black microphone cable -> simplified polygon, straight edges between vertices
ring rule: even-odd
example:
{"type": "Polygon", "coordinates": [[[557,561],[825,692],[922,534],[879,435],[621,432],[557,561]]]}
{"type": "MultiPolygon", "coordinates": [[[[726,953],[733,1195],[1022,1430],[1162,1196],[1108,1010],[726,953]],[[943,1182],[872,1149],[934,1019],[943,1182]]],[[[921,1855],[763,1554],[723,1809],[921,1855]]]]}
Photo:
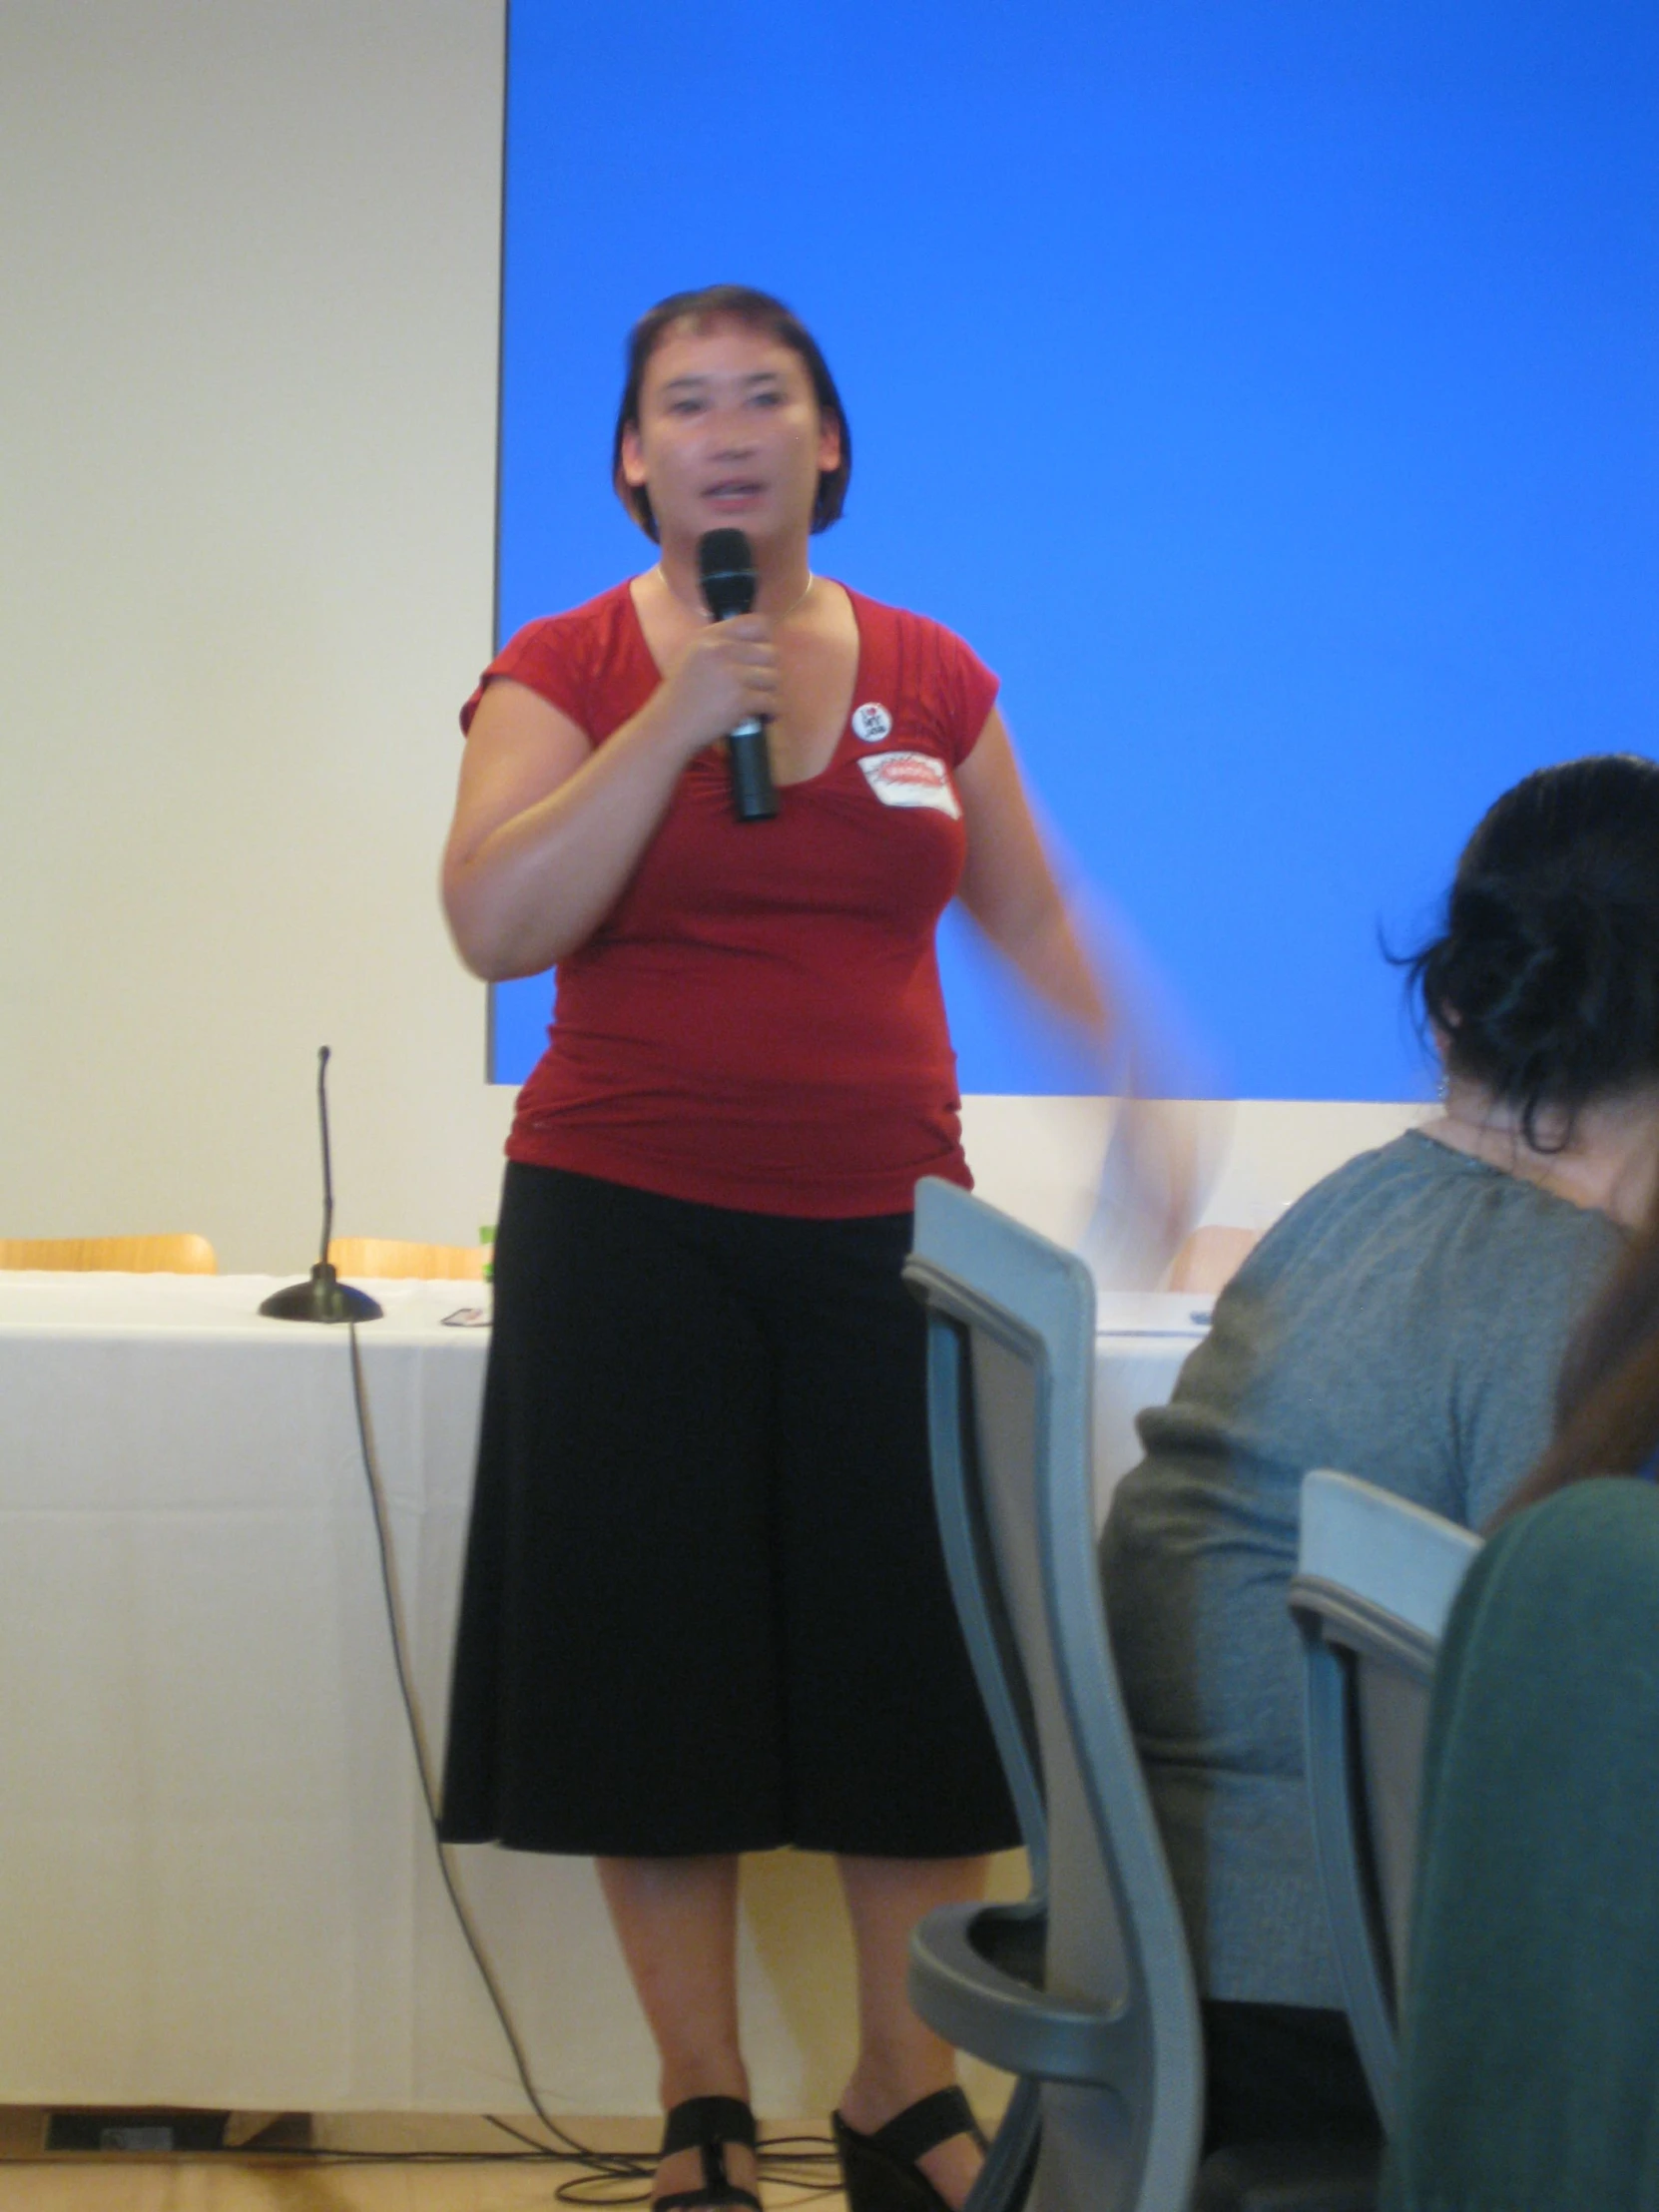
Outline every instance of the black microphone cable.
{"type": "MultiPolygon", "coordinates": [[[[432,1769],[408,1659],[408,1645],[385,1496],[373,1434],[356,1320],[347,1324],[349,1367],[360,1463],[369,1496],[381,1588],[397,1685],[433,1850],[449,1905],[494,2009],[527,2102],[553,2141],[544,2143],[500,2115],[480,2115],[521,2148],[508,2151],[465,2149],[366,2149],[255,2140],[234,2148],[178,2153],[179,2162],[221,2163],[228,2157],[265,2163],[324,2166],[381,2165],[569,2165],[579,2169],[554,2189],[554,2200],[575,2206],[606,2209],[648,2204],[659,2153],[607,2149],[582,2143],[548,2112],[534,2084],[522,2042],[488,1955],[457,1886],[441,1834],[432,1769]]],[[[828,2137],[809,2135],[767,2137],[757,2156],[762,2180],[797,2192],[786,2204],[797,2206],[839,2189],[836,2156],[828,2137]]],[[[109,2164],[109,2152],[47,2152],[7,2157],[6,2166],[109,2164]]]]}
{"type": "MultiPolygon", "coordinates": [[[[441,1832],[433,1770],[413,1686],[388,1514],[373,1437],[357,1322],[381,1317],[382,1309],[364,1293],[338,1283],[328,1257],[333,1207],[326,1087],[329,1047],[319,1049],[316,1080],[324,1201],[321,1254],[308,1282],[290,1287],[262,1303],[260,1313],[282,1320],[348,1325],[349,1366],[361,1465],[369,1494],[381,1584],[394,1668],[432,1846],[448,1902],[495,2012],[531,2110],[554,2140],[546,2145],[492,2114],[489,2123],[526,2148],[512,2152],[357,2152],[271,2143],[256,2155],[327,2162],[463,2162],[470,2158],[568,2163],[583,2169],[554,2192],[563,2202],[605,2207],[647,2203],[658,2157],[655,2152],[611,2151],[581,2143],[547,2111],[534,2084],[520,2036],[454,1878],[441,1832]]],[[[774,2137],[758,2160],[765,2177],[815,2197],[835,2185],[822,2170],[835,2159],[827,2137],[774,2137]]]]}
{"type": "MultiPolygon", "coordinates": [[[[555,2198],[568,2204],[609,2207],[648,2203],[659,2154],[610,2150],[582,2144],[547,2111],[533,2081],[520,2035],[455,1879],[441,1834],[436,1789],[409,1663],[408,1645],[384,1491],[375,1447],[356,1321],[348,1323],[350,1373],[361,1465],[369,1494],[382,1592],[397,1683],[434,1853],[449,1903],[497,2017],[530,2109],[554,2141],[543,2145],[506,2120],[490,2114],[491,2122],[530,2151],[492,2154],[510,2161],[534,2155],[550,2163],[569,2163],[584,2170],[558,2185],[555,2198]]],[[[757,2158],[763,2180],[800,2191],[799,2202],[839,2189],[835,2155],[828,2136],[800,2135],[765,2139],[757,2158]]],[[[358,2154],[300,2153],[326,2159],[358,2154]]],[[[473,2153],[426,2154],[460,2160],[473,2153]]]]}

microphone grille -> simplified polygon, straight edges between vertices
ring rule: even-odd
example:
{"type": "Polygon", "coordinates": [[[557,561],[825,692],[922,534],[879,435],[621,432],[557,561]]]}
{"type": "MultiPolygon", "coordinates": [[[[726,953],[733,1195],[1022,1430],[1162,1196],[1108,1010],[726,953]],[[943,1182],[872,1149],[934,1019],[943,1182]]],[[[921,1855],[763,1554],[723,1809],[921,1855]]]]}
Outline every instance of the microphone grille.
{"type": "Polygon", "coordinates": [[[698,556],[703,596],[711,614],[718,620],[749,612],[758,586],[752,549],[746,533],[736,528],[720,528],[705,533],[699,541],[698,556]]]}

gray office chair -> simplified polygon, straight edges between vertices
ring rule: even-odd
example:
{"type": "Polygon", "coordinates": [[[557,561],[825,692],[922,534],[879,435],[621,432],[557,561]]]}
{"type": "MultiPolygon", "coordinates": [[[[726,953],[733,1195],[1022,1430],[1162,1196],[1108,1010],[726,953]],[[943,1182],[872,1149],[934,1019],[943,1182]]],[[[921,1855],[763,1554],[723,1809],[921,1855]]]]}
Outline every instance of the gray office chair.
{"type": "Polygon", "coordinates": [[[949,1185],[925,1180],[917,1189],[915,1245],[905,1276],[928,1312],[930,1418],[936,1499],[953,1590],[1029,1850],[1032,1892],[1021,1905],[949,1908],[928,1916],[912,1937],[910,1994],[919,2013],[945,2038],[1020,2078],[969,2212],[1007,2212],[1027,2190],[1035,2212],[1183,2212],[1195,2202],[1218,2212],[1357,2212],[1372,2202],[1369,2176],[1317,2149],[1221,2153],[1197,2175],[1203,2104],[1202,2030],[1186,1938],[1110,1654],[1096,1566],[1092,1469],[1094,1286],[1082,1262],[949,1185]]]}
{"type": "Polygon", "coordinates": [[[1095,1293],[1085,1265],[950,1185],[928,1179],[917,1187],[914,1247],[905,1278],[928,1310],[930,1418],[936,1494],[953,1589],[1028,1847],[1033,1890],[1022,1905],[951,1908],[929,1915],[912,1939],[911,1993],[918,2012],[945,2038],[1022,2079],[973,2200],[979,2207],[1012,2203],[1028,2170],[1035,2212],[1088,2205],[1096,2212],[1184,2212],[1193,2186],[1203,2105],[1200,2025],[1185,1937],[1107,1645],[1096,1564],[1091,1472],[1095,1293]]]}
{"type": "Polygon", "coordinates": [[[1386,2130],[1393,2120],[1398,2062],[1397,2018],[1403,1980],[1417,1830],[1418,1795],[1432,1674],[1447,1612],[1480,1541],[1472,1532],[1358,1478],[1323,1470],[1304,1477],[1299,1569],[1291,1585],[1290,1607],[1303,1633],[1307,1664],[1307,1773],[1318,1861],[1348,2012],[1375,2101],[1386,2130]]]}

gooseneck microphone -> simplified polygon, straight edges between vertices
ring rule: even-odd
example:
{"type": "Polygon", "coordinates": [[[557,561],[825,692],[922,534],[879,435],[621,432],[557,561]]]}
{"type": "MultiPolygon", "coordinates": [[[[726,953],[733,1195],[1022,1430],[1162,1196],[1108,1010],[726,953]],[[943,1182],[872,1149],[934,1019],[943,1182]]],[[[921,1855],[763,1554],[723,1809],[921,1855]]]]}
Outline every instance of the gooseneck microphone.
{"type": "Polygon", "coordinates": [[[268,1318],[328,1324],[337,1324],[381,1318],[384,1310],[370,1296],[352,1286],[340,1283],[328,1258],[333,1208],[329,1139],[324,1075],[331,1051],[324,1045],[318,1052],[317,1099],[320,1130],[323,1194],[323,1218],[320,1256],[307,1281],[288,1286],[266,1299],[258,1310],[268,1318]]]}
{"type": "MultiPolygon", "coordinates": [[[[701,590],[708,612],[718,622],[751,612],[758,584],[751,545],[744,530],[723,527],[703,534],[698,547],[701,590]]],[[[779,814],[779,804],[772,776],[765,721],[749,717],[727,736],[732,806],[735,819],[741,823],[771,820],[779,814]]]]}

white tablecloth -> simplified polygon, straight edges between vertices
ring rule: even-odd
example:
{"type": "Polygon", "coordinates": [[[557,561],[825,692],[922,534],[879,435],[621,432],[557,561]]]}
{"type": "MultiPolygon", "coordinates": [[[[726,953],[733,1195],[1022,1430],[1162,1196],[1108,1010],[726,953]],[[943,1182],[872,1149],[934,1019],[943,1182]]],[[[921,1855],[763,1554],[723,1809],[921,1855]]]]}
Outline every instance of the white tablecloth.
{"type": "MultiPolygon", "coordinates": [[[[504,2109],[522,2105],[505,2047],[444,1899],[419,1798],[390,1657],[343,1332],[260,1319],[267,1279],[0,1275],[0,2103],[171,2103],[254,2109],[504,2109]]],[[[427,1736],[438,1747],[487,1334],[442,1326],[442,1317],[487,1295],[471,1285],[374,1284],[387,1316],[359,1333],[427,1736]]],[[[572,2112],[652,2109],[656,2067],[586,1864],[469,1849],[453,1855],[549,2102],[572,2112]]],[[[743,1993],[759,2103],[775,2112],[811,2111],[833,2099],[845,2061],[852,2013],[830,1875],[819,1862],[784,1853],[746,1871],[743,1993]]],[[[1164,1397],[1205,1317],[1190,1299],[1103,1300],[1097,1488],[1133,1459],[1132,1409],[1164,1397]]]]}

